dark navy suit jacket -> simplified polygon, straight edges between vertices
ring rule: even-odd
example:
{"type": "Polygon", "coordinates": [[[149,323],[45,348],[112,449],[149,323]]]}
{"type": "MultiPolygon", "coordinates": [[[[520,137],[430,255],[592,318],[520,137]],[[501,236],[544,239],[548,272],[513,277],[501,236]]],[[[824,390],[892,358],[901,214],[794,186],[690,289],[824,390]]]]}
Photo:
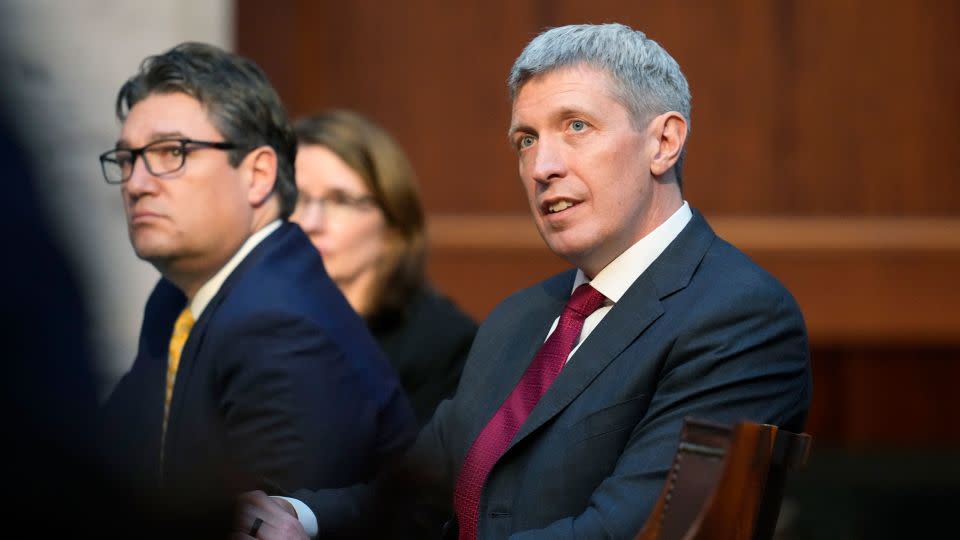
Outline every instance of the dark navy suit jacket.
{"type": "Polygon", "coordinates": [[[167,280],[161,279],[147,302],[137,358],[105,405],[103,419],[105,450],[120,477],[148,488],[159,486],[179,493],[234,492],[273,483],[284,489],[344,486],[370,479],[381,462],[406,448],[415,436],[416,422],[395,375],[362,322],[327,275],[318,254],[299,227],[285,222],[252,250],[227,279],[196,322],[183,351],[172,398],[162,468],[160,458],[162,407],[168,343],[175,319],[186,304],[185,296],[167,280]]]}
{"type": "MultiPolygon", "coordinates": [[[[480,500],[479,539],[631,539],[639,531],[660,492],[677,446],[683,418],[689,415],[730,424],[745,419],[776,424],[788,430],[802,431],[811,395],[808,340],[799,307],[784,287],[731,245],[717,237],[697,211],[681,233],[625,293],[573,355],[490,473],[480,500]]],[[[513,295],[500,304],[483,323],[475,339],[454,398],[441,404],[410,453],[421,463],[432,463],[450,491],[469,447],[521,377],[571,293],[575,272],[570,270],[513,295]]],[[[369,489],[358,488],[299,493],[321,519],[321,528],[334,530],[358,518],[346,504],[371,496],[369,489]]]]}

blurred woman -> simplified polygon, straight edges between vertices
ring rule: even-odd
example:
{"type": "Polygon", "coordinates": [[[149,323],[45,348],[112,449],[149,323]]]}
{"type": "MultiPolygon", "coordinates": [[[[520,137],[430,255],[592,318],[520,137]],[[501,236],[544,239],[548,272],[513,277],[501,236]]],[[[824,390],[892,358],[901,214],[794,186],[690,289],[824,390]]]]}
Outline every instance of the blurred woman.
{"type": "Polygon", "coordinates": [[[295,125],[298,141],[296,180],[300,196],[291,219],[303,228],[323,257],[325,268],[355,310],[365,319],[369,328],[392,363],[422,425],[429,419],[437,405],[456,390],[463,364],[477,328],[476,323],[426,283],[424,272],[426,251],[423,213],[412,168],[402,149],[386,131],[354,112],[338,110],[325,112],[299,120],[295,125]]]}

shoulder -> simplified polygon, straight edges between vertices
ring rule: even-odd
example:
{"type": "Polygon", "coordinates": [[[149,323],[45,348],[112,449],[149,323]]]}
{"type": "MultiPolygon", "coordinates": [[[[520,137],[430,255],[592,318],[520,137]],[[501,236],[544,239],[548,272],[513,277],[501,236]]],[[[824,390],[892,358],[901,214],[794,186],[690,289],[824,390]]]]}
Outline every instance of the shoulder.
{"type": "Polygon", "coordinates": [[[244,314],[270,312],[277,312],[290,314],[303,313],[341,315],[346,310],[353,313],[342,294],[327,274],[317,251],[298,227],[285,222],[258,245],[226,280],[216,300],[221,300],[224,306],[229,306],[231,312],[244,314]]]}
{"type": "Polygon", "coordinates": [[[175,286],[165,278],[161,278],[151,292],[145,305],[141,327],[140,342],[141,350],[145,347],[158,347],[162,349],[166,347],[165,342],[169,335],[169,331],[177,317],[187,303],[186,296],[175,286]]]}
{"type": "Polygon", "coordinates": [[[746,254],[718,236],[706,253],[697,272],[693,276],[690,286],[700,294],[707,294],[706,289],[710,291],[709,296],[717,296],[731,302],[740,302],[768,304],[772,303],[796,305],[795,299],[783,284],[774,276],[754,261],[746,254]]]}
{"type": "Polygon", "coordinates": [[[152,290],[148,298],[145,309],[147,313],[159,311],[169,311],[174,309],[178,310],[182,309],[186,302],[186,296],[171,282],[165,278],[161,277],[152,290]]]}
{"type": "Polygon", "coordinates": [[[424,286],[415,296],[411,304],[411,309],[409,316],[412,324],[416,326],[440,326],[446,331],[452,331],[458,334],[475,333],[477,326],[476,322],[449,298],[430,286],[424,286]]]}
{"type": "Polygon", "coordinates": [[[693,332],[702,332],[704,328],[715,329],[744,327],[745,320],[761,324],[775,319],[798,331],[803,329],[804,325],[798,304],[783,284],[744,253],[717,235],[699,212],[694,211],[693,219],[661,255],[639,278],[621,301],[634,307],[633,302],[649,302],[653,300],[651,292],[657,296],[669,327],[680,333],[686,328],[693,332]],[[638,294],[646,289],[647,294],[638,294]]]}
{"type": "Polygon", "coordinates": [[[540,323],[547,319],[551,321],[558,314],[569,297],[576,273],[576,269],[570,269],[509,295],[494,308],[483,322],[478,333],[487,335],[492,333],[497,334],[510,333],[518,321],[525,321],[529,323],[540,323]]]}
{"type": "Polygon", "coordinates": [[[776,278],[732,245],[717,237],[708,248],[685,288],[660,300],[665,312],[665,322],[673,328],[680,342],[692,344],[715,338],[728,343],[722,347],[737,347],[760,340],[796,342],[799,350],[806,339],[806,325],[799,305],[785,286],[776,278]]]}
{"type": "Polygon", "coordinates": [[[450,358],[463,355],[472,342],[477,330],[476,322],[447,297],[428,286],[416,292],[405,307],[404,312],[389,319],[381,319],[372,323],[371,328],[379,344],[396,365],[428,363],[433,364],[442,362],[440,358],[450,358]]]}
{"type": "Polygon", "coordinates": [[[524,306],[532,306],[547,302],[559,301],[565,303],[570,294],[576,274],[576,269],[570,269],[554,275],[535,284],[512,293],[497,305],[491,312],[491,316],[496,313],[514,310],[524,306]]]}
{"type": "Polygon", "coordinates": [[[674,292],[684,291],[680,296],[695,297],[700,308],[722,303],[727,309],[757,303],[781,302],[796,303],[782,283],[743,252],[716,234],[701,213],[694,209],[692,220],[649,270],[657,284],[658,289],[662,295],[669,296],[674,292]]]}
{"type": "Polygon", "coordinates": [[[255,248],[227,280],[208,307],[210,328],[214,335],[228,341],[248,342],[252,340],[275,342],[281,337],[288,339],[298,337],[312,341],[318,340],[344,346],[357,353],[374,350],[376,346],[365,325],[327,274],[316,250],[296,225],[284,224],[255,248]]]}

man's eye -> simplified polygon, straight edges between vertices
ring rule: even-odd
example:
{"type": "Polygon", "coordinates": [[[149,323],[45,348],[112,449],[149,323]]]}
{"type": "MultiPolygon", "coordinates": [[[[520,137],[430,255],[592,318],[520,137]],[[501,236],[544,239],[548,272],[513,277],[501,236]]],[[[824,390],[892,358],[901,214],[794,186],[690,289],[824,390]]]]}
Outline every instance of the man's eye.
{"type": "Polygon", "coordinates": [[[532,146],[536,139],[531,135],[523,135],[518,141],[518,147],[522,149],[532,146]]]}
{"type": "Polygon", "coordinates": [[[573,131],[578,131],[576,132],[583,131],[587,127],[585,122],[580,120],[573,120],[575,121],[571,122],[570,126],[573,131]]]}
{"type": "Polygon", "coordinates": [[[165,157],[179,157],[183,155],[184,151],[182,145],[162,145],[149,149],[150,152],[155,155],[165,157]]]}

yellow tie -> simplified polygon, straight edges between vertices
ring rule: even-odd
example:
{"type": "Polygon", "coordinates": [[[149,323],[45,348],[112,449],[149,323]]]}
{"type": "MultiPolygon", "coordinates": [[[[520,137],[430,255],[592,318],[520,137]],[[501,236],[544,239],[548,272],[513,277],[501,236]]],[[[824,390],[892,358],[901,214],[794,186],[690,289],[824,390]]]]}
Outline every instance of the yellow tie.
{"type": "Polygon", "coordinates": [[[171,338],[169,343],[168,354],[168,365],[167,367],[162,435],[165,438],[170,405],[176,376],[180,361],[182,350],[186,342],[193,325],[195,321],[189,308],[184,308],[176,320],[171,338]]]}

